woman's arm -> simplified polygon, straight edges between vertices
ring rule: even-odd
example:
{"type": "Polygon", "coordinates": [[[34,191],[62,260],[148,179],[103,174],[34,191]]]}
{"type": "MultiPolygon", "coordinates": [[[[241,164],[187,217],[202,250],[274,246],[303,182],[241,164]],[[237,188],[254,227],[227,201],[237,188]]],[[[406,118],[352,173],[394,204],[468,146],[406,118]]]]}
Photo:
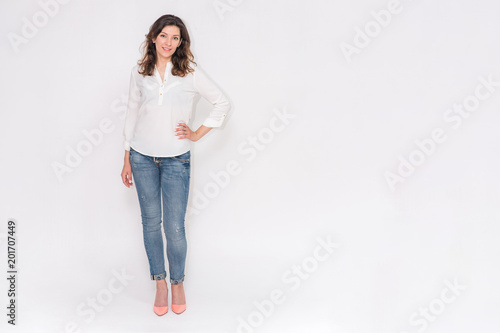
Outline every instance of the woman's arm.
{"type": "Polygon", "coordinates": [[[124,139],[123,143],[125,150],[124,164],[121,175],[122,181],[129,189],[133,185],[132,180],[132,173],[130,161],[130,142],[132,138],[138,115],[140,104],[141,94],[142,94],[136,81],[135,75],[137,71],[137,65],[132,68],[130,79],[128,101],[123,134],[124,139]]]}
{"type": "Polygon", "coordinates": [[[178,123],[174,134],[180,139],[184,139],[186,138],[194,142],[199,140],[213,128],[222,126],[223,123],[231,107],[230,103],[226,97],[218,87],[207,76],[197,65],[193,77],[194,89],[203,97],[212,104],[212,109],[209,115],[202,124],[196,131],[192,131],[185,123],[178,123]]]}

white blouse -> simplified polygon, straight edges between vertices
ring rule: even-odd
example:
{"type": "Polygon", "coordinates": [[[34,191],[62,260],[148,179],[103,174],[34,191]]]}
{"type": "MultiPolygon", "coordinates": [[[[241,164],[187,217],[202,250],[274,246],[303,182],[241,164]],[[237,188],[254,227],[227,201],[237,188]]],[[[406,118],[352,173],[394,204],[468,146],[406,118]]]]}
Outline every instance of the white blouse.
{"type": "Polygon", "coordinates": [[[180,155],[190,150],[190,139],[178,139],[174,131],[180,121],[189,125],[193,108],[193,100],[198,94],[210,102],[213,107],[208,117],[204,120],[203,125],[209,127],[220,127],[229,111],[231,106],[227,98],[206,75],[199,67],[193,64],[194,72],[188,74],[184,77],[174,76],[171,73],[172,64],[170,60],[166,67],[163,82],[156,66],[154,76],[144,76],[138,73],[138,64],[133,67],[131,73],[128,103],[123,133],[125,150],[133,149],[145,155],[159,157],[167,157],[180,155]]]}

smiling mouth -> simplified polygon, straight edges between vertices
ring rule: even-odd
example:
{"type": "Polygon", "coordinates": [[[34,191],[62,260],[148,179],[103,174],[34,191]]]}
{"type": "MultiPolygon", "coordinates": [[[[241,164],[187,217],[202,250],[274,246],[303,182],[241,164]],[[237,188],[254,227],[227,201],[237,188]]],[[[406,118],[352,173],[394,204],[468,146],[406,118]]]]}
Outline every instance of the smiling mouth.
{"type": "Polygon", "coordinates": [[[172,50],[164,47],[163,46],[163,50],[168,51],[166,52],[170,52],[172,50]]]}

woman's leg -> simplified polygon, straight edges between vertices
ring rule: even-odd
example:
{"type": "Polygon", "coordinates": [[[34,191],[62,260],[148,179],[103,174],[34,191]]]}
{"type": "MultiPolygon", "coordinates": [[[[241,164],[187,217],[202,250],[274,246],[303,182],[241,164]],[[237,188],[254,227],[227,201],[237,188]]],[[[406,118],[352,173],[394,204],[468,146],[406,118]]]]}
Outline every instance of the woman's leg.
{"type": "Polygon", "coordinates": [[[163,203],[163,214],[164,228],[167,241],[167,256],[169,265],[170,279],[172,286],[172,304],[185,304],[184,292],[182,284],[184,280],[184,274],[187,248],[187,244],[185,232],[185,218],[189,193],[190,175],[190,150],[188,152],[175,157],[171,157],[162,159],[161,172],[161,176],[163,203]]]}
{"type": "Polygon", "coordinates": [[[131,148],[130,156],[132,172],[139,200],[141,212],[143,231],[143,239],[149,263],[150,271],[150,276],[152,280],[157,280],[157,290],[155,302],[155,306],[166,306],[168,300],[167,287],[165,279],[166,275],[164,259],[164,250],[161,229],[161,183],[159,163],[159,159],[141,154],[131,148]]]}

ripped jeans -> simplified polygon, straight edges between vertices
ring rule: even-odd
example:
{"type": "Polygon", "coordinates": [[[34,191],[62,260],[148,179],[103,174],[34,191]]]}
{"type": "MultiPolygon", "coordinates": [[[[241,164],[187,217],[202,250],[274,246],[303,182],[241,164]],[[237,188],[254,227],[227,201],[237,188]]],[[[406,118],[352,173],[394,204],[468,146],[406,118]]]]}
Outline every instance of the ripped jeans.
{"type": "Polygon", "coordinates": [[[161,229],[162,223],[162,205],[163,207],[163,227],[167,242],[166,250],[171,284],[178,284],[184,282],[184,273],[187,249],[187,244],[184,224],[189,192],[190,172],[190,151],[174,157],[156,157],[144,155],[130,148],[130,157],[133,179],[138,195],[141,213],[143,230],[143,238],[150,269],[150,275],[152,280],[166,279],[163,241],[161,229]]]}

